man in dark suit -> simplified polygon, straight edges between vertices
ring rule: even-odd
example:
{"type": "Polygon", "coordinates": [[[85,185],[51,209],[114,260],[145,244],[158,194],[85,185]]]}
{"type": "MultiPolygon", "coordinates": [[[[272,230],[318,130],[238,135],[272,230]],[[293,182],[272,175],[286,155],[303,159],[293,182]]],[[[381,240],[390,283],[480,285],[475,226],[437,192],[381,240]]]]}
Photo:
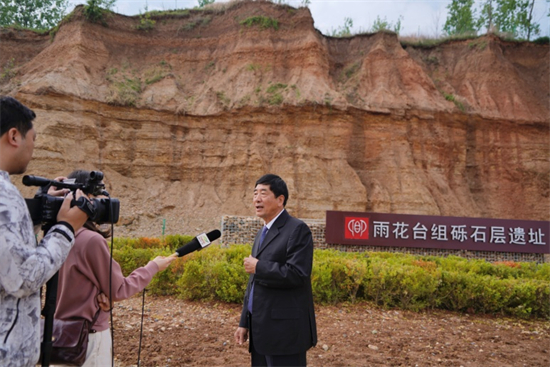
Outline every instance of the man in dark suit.
{"type": "Polygon", "coordinates": [[[306,351],[317,343],[317,335],[310,275],[311,277],[313,254],[313,243],[311,231],[305,223],[289,215],[284,208],[289,196],[286,184],[279,176],[268,174],[263,176],[256,182],[253,201],[256,213],[265,223],[264,228],[257,233],[251,255],[244,259],[244,268],[250,276],[244,299],[244,304],[239,325],[235,333],[235,340],[240,345],[250,336],[249,348],[252,366],[306,366],[306,351]]]}

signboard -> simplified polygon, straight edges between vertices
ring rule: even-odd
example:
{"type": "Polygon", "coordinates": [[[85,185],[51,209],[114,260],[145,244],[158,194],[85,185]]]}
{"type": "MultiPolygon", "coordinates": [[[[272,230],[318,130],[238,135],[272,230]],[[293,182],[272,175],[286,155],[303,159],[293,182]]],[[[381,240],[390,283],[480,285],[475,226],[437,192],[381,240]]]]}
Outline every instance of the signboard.
{"type": "Polygon", "coordinates": [[[550,221],[534,221],[457,217],[352,212],[326,211],[326,244],[341,244],[398,247],[405,247],[504,252],[537,253],[550,254],[550,221]]]}

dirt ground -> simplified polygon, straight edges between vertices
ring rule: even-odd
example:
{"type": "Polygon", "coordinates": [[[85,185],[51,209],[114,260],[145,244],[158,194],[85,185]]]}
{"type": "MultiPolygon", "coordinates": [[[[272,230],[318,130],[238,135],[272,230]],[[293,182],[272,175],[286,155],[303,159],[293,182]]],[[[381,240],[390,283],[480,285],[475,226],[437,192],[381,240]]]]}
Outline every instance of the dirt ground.
{"type": "MultiPolygon", "coordinates": [[[[417,313],[399,310],[384,310],[364,303],[355,305],[322,306],[316,305],[318,345],[308,351],[308,366],[434,366],[533,367],[550,365],[550,322],[546,320],[525,320],[485,315],[472,315],[441,311],[417,313]]],[[[143,335],[139,356],[140,366],[250,366],[248,345],[237,345],[232,338],[238,323],[241,306],[236,304],[192,302],[169,297],[154,297],[146,294],[143,324],[143,335]]],[[[138,360],[142,299],[141,294],[115,305],[113,317],[115,328],[115,357],[117,366],[137,366],[138,360]]]]}

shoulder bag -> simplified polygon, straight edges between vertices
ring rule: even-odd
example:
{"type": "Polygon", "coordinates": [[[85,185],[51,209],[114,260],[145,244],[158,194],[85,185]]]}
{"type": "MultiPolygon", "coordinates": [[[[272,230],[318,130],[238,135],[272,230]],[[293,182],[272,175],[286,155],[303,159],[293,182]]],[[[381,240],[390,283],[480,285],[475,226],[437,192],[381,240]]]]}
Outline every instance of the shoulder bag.
{"type": "MultiPolygon", "coordinates": [[[[52,348],[50,360],[50,364],[58,364],[74,366],[79,366],[83,365],[86,359],[88,343],[88,338],[90,333],[95,333],[93,326],[99,315],[101,309],[99,309],[91,322],[83,318],[78,318],[67,320],[53,319],[52,348]]],[[[44,320],[42,319],[42,333],[44,320]]],[[[42,355],[39,361],[42,362],[42,355]]]]}

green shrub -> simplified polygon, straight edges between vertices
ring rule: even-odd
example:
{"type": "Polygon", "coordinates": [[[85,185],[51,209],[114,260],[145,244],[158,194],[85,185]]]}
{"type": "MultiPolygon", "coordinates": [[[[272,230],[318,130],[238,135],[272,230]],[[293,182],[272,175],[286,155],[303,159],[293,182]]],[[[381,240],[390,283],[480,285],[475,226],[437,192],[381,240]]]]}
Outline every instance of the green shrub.
{"type": "Polygon", "coordinates": [[[186,263],[185,271],[177,281],[177,293],[181,298],[193,300],[198,299],[213,299],[213,294],[209,290],[209,285],[207,281],[207,275],[200,263],[191,261],[186,263]]]}
{"type": "Polygon", "coordinates": [[[278,31],[279,25],[279,24],[278,20],[273,18],[262,16],[252,16],[240,22],[241,25],[244,25],[248,27],[253,27],[251,26],[258,25],[261,29],[265,29],[272,28],[278,31]]]}
{"type": "Polygon", "coordinates": [[[174,251],[188,243],[194,238],[193,236],[183,235],[168,235],[164,237],[165,245],[169,248],[174,251]]]}
{"type": "Polygon", "coordinates": [[[246,288],[249,275],[243,271],[242,259],[239,265],[222,260],[216,263],[212,264],[211,271],[211,277],[215,293],[217,297],[216,298],[224,302],[233,303],[238,303],[242,301],[246,288]]]}
{"type": "MultiPolygon", "coordinates": [[[[550,264],[504,262],[492,263],[482,260],[469,260],[458,257],[417,256],[395,253],[346,253],[333,250],[320,250],[315,250],[311,277],[314,301],[321,304],[335,304],[343,302],[367,301],[388,308],[395,307],[417,311],[436,308],[462,312],[501,314],[524,318],[533,317],[550,318],[550,264]]],[[[234,245],[227,247],[213,245],[207,248],[190,254],[173,262],[169,268],[155,276],[148,288],[152,294],[171,295],[191,300],[202,299],[236,303],[242,302],[249,275],[243,269],[243,259],[251,254],[251,245],[234,245]]],[[[157,256],[170,254],[191,240],[192,236],[170,235],[163,239],[153,238],[115,238],[113,256],[120,265],[125,276],[157,256]]]]}
{"type": "Polygon", "coordinates": [[[105,19],[104,18],[104,14],[109,12],[110,9],[114,6],[115,0],[88,0],[84,8],[84,13],[85,17],[88,21],[96,23],[100,23],[106,25],[105,19]]]}
{"type": "Polygon", "coordinates": [[[543,36],[538,38],[533,41],[535,44],[539,44],[543,45],[548,44],[550,43],[550,38],[547,36],[543,36]]]}

